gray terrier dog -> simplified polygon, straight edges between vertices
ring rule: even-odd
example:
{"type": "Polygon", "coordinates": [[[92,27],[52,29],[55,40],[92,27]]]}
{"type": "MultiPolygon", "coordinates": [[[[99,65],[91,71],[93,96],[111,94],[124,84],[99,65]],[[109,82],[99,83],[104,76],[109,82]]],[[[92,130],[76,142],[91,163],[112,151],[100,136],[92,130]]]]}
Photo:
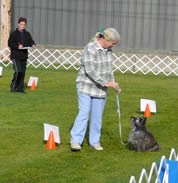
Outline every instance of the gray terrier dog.
{"type": "Polygon", "coordinates": [[[129,136],[129,149],[134,150],[138,152],[150,151],[159,151],[161,148],[153,136],[148,130],[147,132],[146,125],[146,117],[131,117],[131,124],[132,130],[129,136]]]}

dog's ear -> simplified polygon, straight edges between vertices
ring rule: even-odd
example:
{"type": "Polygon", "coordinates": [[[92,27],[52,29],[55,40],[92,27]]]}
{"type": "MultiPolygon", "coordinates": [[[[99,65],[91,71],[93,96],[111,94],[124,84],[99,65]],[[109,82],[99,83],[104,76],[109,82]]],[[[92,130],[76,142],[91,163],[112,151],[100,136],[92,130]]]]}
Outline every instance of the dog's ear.
{"type": "Polygon", "coordinates": [[[135,128],[135,117],[132,116],[130,119],[131,128],[134,130],[135,128]]]}
{"type": "Polygon", "coordinates": [[[142,123],[141,121],[142,125],[146,126],[145,125],[146,123],[146,119],[148,118],[144,117],[142,119],[142,123]]]}
{"type": "Polygon", "coordinates": [[[133,116],[132,115],[130,119],[131,121],[135,120],[135,117],[133,116]]]}

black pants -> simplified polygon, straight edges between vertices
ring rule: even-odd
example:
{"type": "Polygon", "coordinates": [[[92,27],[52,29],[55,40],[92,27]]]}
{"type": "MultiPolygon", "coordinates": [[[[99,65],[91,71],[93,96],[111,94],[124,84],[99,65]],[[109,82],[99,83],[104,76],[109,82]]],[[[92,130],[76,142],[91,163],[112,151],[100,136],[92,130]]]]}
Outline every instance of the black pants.
{"type": "Polygon", "coordinates": [[[24,90],[24,82],[26,69],[27,61],[26,59],[12,59],[13,64],[13,68],[15,72],[14,73],[12,81],[10,86],[11,90],[12,91],[16,91],[23,92],[24,90]]]}

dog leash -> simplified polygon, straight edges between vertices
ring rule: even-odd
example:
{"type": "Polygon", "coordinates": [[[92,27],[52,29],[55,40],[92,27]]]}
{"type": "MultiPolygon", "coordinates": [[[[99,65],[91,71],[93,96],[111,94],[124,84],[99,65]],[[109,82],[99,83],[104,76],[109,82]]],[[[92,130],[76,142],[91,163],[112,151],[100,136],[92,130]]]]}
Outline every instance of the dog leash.
{"type": "Polygon", "coordinates": [[[126,145],[128,145],[129,141],[128,143],[124,143],[122,139],[122,130],[121,117],[120,107],[119,96],[119,92],[118,94],[119,88],[116,88],[117,93],[116,96],[117,110],[119,121],[119,128],[120,136],[121,144],[126,145]]]}

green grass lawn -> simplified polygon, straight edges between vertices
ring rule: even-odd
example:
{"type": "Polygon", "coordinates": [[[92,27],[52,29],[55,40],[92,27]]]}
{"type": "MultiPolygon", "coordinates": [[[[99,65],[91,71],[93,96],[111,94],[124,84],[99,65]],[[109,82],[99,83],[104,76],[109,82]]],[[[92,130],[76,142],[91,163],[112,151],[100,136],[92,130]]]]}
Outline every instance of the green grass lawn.
{"type": "Polygon", "coordinates": [[[151,74],[145,76],[141,74],[122,74],[116,71],[115,78],[119,83],[122,90],[120,97],[123,137],[124,141],[127,141],[130,130],[130,116],[143,115],[140,111],[140,98],[144,98],[156,100],[157,106],[157,112],[147,119],[147,128],[152,132],[163,149],[159,152],[153,152],[139,153],[128,150],[128,148],[120,143],[116,99],[116,93],[111,89],[109,89],[103,120],[101,143],[105,151],[97,152],[90,148],[88,144],[88,132],[87,134],[81,152],[71,152],[69,147],[70,135],[70,130],[78,111],[77,98],[75,82],[77,71],[72,70],[66,71],[62,69],[56,70],[51,68],[47,70],[42,68],[38,69],[30,68],[27,69],[26,82],[28,82],[29,76],[39,76],[39,84],[36,90],[32,91],[27,88],[26,90],[27,94],[15,93],[11,93],[9,86],[13,75],[12,66],[7,67],[9,68],[4,68],[3,77],[0,77],[0,176],[0,183],[58,183],[56,182],[67,183],[128,183],[131,175],[134,175],[138,181],[142,168],[146,168],[149,173],[153,160],[157,162],[164,154],[168,159],[172,146],[178,151],[178,77],[174,76],[162,76],[164,75],[155,76],[151,74]],[[59,126],[61,140],[61,144],[57,146],[56,150],[46,150],[43,138],[44,136],[43,123],[47,123],[59,126]]]}

